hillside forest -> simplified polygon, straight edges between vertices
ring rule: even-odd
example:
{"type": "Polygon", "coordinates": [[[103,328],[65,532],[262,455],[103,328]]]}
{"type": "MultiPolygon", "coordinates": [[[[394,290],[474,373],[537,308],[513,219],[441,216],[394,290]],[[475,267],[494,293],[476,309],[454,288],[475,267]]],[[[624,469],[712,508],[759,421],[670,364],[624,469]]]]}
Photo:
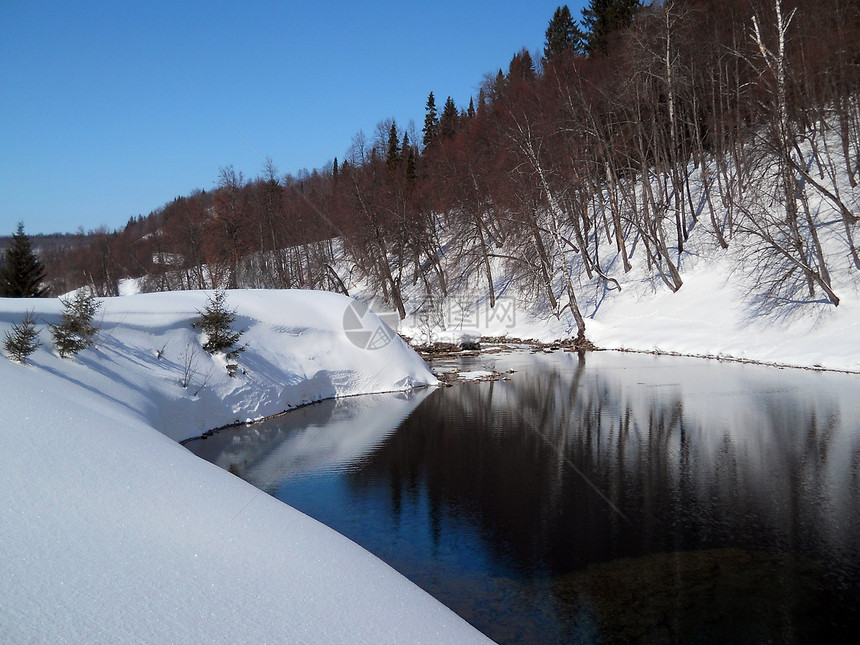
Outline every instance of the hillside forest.
{"type": "Polygon", "coordinates": [[[148,291],[225,288],[308,288],[347,292],[359,282],[380,295],[404,318],[409,306],[430,307],[453,291],[480,290],[491,304],[511,284],[556,315],[571,313],[581,338],[586,330],[578,301],[583,285],[620,289],[619,277],[638,265],[658,284],[675,291],[684,288],[683,262],[694,233],[715,252],[729,254],[756,310],[768,314],[789,303],[840,304],[840,295],[831,278],[835,267],[854,276],[860,267],[856,243],[858,166],[860,162],[860,3],[856,0],[669,0],[644,5],[634,0],[593,0],[578,18],[562,6],[548,20],[545,46],[541,52],[518,51],[504,67],[485,76],[475,97],[427,97],[421,129],[382,119],[372,134],[356,133],[345,157],[298,176],[281,174],[271,160],[261,163],[260,175],[249,179],[231,167],[222,168],[213,188],[180,197],[117,230],[99,230],[40,251],[51,289],[57,295],[88,284],[98,295],[116,295],[122,278],[138,278],[148,291]],[[404,292],[422,294],[414,306],[404,292]]]}

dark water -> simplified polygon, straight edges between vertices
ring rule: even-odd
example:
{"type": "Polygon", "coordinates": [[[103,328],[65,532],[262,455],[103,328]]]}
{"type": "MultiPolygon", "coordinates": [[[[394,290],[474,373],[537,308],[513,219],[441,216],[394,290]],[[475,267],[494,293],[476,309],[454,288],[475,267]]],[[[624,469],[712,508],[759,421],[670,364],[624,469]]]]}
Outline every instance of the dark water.
{"type": "MultiPolygon", "coordinates": [[[[860,377],[685,359],[604,353],[585,356],[559,352],[549,355],[519,354],[484,356],[456,365],[468,369],[515,369],[510,381],[473,383],[403,395],[362,397],[320,404],[265,423],[223,432],[187,447],[335,529],[376,554],[497,641],[532,643],[573,642],[824,642],[847,639],[860,625],[860,377]]],[[[442,372],[455,363],[433,366],[442,372]]]]}

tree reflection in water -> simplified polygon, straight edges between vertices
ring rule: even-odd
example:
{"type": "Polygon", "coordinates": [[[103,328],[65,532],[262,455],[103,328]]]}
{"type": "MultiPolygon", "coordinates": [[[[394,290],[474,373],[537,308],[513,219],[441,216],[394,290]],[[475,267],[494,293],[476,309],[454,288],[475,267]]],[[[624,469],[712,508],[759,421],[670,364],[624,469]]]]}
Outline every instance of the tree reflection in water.
{"type": "MultiPolygon", "coordinates": [[[[587,354],[483,356],[465,368],[518,369],[511,381],[466,384],[431,392],[396,429],[371,433],[374,438],[337,468],[285,479],[269,487],[277,496],[326,523],[373,551],[498,641],[646,640],[653,641],[795,641],[853,627],[858,623],[860,567],[860,407],[857,377],[672,358],[603,353],[587,354]]],[[[338,417],[359,431],[378,413],[366,405],[351,421],[346,411],[338,417]]]]}

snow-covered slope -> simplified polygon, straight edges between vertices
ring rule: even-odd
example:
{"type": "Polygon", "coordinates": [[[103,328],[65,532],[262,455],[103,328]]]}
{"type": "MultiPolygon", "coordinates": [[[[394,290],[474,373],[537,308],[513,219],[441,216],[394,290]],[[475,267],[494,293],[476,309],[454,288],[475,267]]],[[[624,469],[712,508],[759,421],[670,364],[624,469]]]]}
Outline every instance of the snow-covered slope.
{"type": "MultiPolygon", "coordinates": [[[[762,153],[754,178],[745,180],[746,189],[725,200],[713,198],[715,217],[711,222],[702,187],[720,172],[712,160],[707,173],[691,162],[687,170],[697,214],[695,224],[688,215],[685,221],[688,237],[679,253],[673,235],[674,219],[670,201],[664,204],[660,225],[669,244],[668,252],[684,283],[675,293],[658,276],[629,205],[629,196],[623,204],[621,217],[631,269],[626,273],[614,237],[609,237],[607,199],[594,199],[592,219],[605,222],[589,232],[589,245],[598,245],[601,271],[612,279],[588,278],[581,255],[566,248],[553,250],[554,292],[562,312],[556,317],[542,289],[529,288],[514,271],[519,264],[491,258],[496,304],[490,308],[485,275],[476,263],[467,272],[455,265],[463,260],[452,240],[442,261],[453,275],[465,275],[460,281],[449,280],[447,297],[428,297],[420,281],[403,289],[409,316],[400,329],[416,343],[436,341],[457,343],[462,335],[532,338],[547,342],[576,336],[576,327],[567,305],[562,272],[569,271],[579,307],[585,319],[587,338],[600,348],[703,355],[797,366],[818,366],[829,369],[860,371],[860,266],[855,262],[848,239],[857,239],[860,223],[845,224],[842,211],[833,204],[832,195],[838,195],[852,214],[860,213],[860,186],[834,164],[830,176],[820,170],[820,157],[812,154],[809,142],[819,135],[806,132],[797,150],[823,187],[819,191],[803,180],[798,183],[797,211],[810,213],[799,226],[808,258],[820,243],[822,260],[817,260],[817,270],[826,272],[840,304],[831,304],[820,288],[811,296],[794,264],[775,251],[782,242],[772,221],[780,221],[780,204],[773,199],[773,158],[762,153]],[[728,219],[728,203],[734,201],[735,225],[721,227],[729,248],[718,245],[715,224],[728,219]],[[757,212],[755,225],[739,216],[744,212],[757,212]],[[762,238],[748,233],[757,226],[766,231],[762,238]],[[800,284],[795,290],[773,285],[800,284]],[[817,240],[813,243],[810,231],[814,224],[817,240]],[[773,242],[762,241],[771,234],[773,242]]],[[[842,150],[835,126],[819,148],[842,150]]],[[[570,239],[576,239],[567,213],[561,223],[570,239]]],[[[627,191],[642,200],[642,184],[634,181],[627,191]]],[[[660,192],[660,182],[654,177],[653,191],[660,192]]]]}
{"type": "Polygon", "coordinates": [[[101,329],[95,346],[70,359],[61,359],[52,351],[50,334],[44,325],[58,322],[62,308],[59,300],[32,300],[0,299],[0,333],[22,320],[25,308],[35,311],[42,328],[42,346],[30,359],[30,369],[56,374],[81,387],[97,392],[107,406],[116,405],[175,440],[196,436],[214,427],[269,416],[310,401],[336,396],[401,390],[436,382],[426,365],[398,337],[379,349],[366,350],[350,342],[343,329],[344,314],[352,301],[333,293],[305,291],[248,290],[228,292],[227,306],[236,310],[235,328],[246,330],[239,342],[248,346],[238,359],[239,373],[235,379],[228,376],[223,357],[213,357],[202,350],[201,332],[191,326],[208,300],[206,292],[172,292],[105,299],[96,319],[101,329]]]}
{"type": "MultiPolygon", "coordinates": [[[[600,348],[731,358],[802,367],[816,366],[837,370],[860,371],[860,273],[845,259],[833,267],[834,287],[842,299],[838,307],[825,303],[804,304],[780,315],[756,315],[747,301],[745,281],[731,252],[713,248],[706,231],[694,230],[682,263],[683,286],[675,293],[648,273],[645,260],[635,251],[631,257],[633,269],[630,273],[612,272],[622,288],[609,290],[601,280],[579,282],[579,303],[586,320],[587,338],[600,348]]],[[[491,309],[477,282],[473,290],[452,294],[439,305],[441,323],[423,324],[420,314],[407,317],[398,330],[417,344],[432,341],[457,343],[465,332],[474,337],[507,337],[551,342],[576,336],[576,326],[568,310],[557,318],[531,296],[518,291],[516,284],[500,280],[501,287],[495,308],[491,309]]],[[[414,295],[411,302],[419,302],[419,295],[414,295]]]]}
{"type": "Polygon", "coordinates": [[[674,293],[663,285],[654,285],[635,272],[626,277],[618,277],[623,289],[588,311],[588,338],[602,348],[668,352],[748,360],[785,365],[860,371],[860,273],[848,266],[836,268],[834,284],[842,298],[838,307],[823,303],[805,305],[782,316],[755,316],[745,301],[742,283],[732,270],[730,254],[714,252],[691,261],[683,274],[684,286],[674,293]]]}
{"type": "MultiPolygon", "coordinates": [[[[199,459],[158,431],[177,439],[240,418],[261,416],[322,396],[394,389],[434,380],[421,361],[399,341],[369,352],[350,344],[342,330],[342,316],[349,300],[328,294],[297,292],[229,292],[228,303],[236,308],[249,345],[238,361],[247,373],[231,380],[222,364],[200,351],[195,385],[183,389],[179,384],[183,353],[200,340],[188,324],[205,302],[203,293],[146,295],[105,301],[98,345],[64,361],[50,352],[48,332],[42,331],[43,346],[25,367],[0,359],[0,381],[3,449],[0,454],[0,543],[4,548],[0,566],[0,632],[5,642],[391,642],[480,642],[483,637],[450,611],[374,557],[341,536],[216,467],[199,459]]],[[[0,332],[8,329],[33,307],[42,323],[57,319],[57,302],[4,299],[0,301],[0,332]]]]}

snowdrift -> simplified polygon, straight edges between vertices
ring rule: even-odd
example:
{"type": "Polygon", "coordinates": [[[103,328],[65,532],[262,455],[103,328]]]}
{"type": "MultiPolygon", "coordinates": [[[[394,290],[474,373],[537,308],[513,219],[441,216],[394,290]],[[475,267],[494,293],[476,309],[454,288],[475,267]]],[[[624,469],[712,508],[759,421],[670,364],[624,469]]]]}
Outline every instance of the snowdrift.
{"type": "Polygon", "coordinates": [[[98,394],[107,406],[119,405],[130,414],[175,440],[197,436],[215,427],[262,418],[323,398],[400,390],[435,383],[435,379],[422,360],[397,337],[378,349],[368,350],[350,341],[343,328],[344,313],[353,301],[336,294],[314,291],[249,290],[228,292],[227,305],[237,313],[234,328],[245,330],[239,342],[247,347],[238,357],[238,377],[229,377],[224,356],[211,356],[202,350],[202,333],[191,326],[207,302],[207,292],[171,292],[104,299],[96,321],[101,329],[95,346],[70,359],[61,360],[51,348],[51,337],[46,325],[58,322],[62,308],[59,300],[30,300],[0,299],[0,333],[21,320],[26,310],[34,310],[40,322],[42,346],[28,361],[35,370],[51,373],[98,394]]]}
{"type": "MultiPolygon", "coordinates": [[[[377,350],[362,350],[344,336],[341,317],[350,300],[332,294],[300,292],[228,292],[248,346],[239,359],[240,375],[230,379],[221,360],[198,351],[188,388],[180,385],[186,355],[201,339],[190,323],[207,299],[201,292],[133,296],[106,300],[99,316],[101,331],[96,347],[64,361],[52,352],[48,331],[42,326],[42,345],[24,366],[0,359],[4,450],[0,451],[0,538],[4,556],[0,565],[0,632],[8,642],[397,642],[480,642],[486,640],[457,616],[379,560],[341,536],[216,467],[197,458],[174,441],[220,424],[266,415],[325,396],[400,389],[435,381],[423,362],[397,339],[377,350]]],[[[60,319],[58,301],[0,299],[0,331],[6,331],[32,308],[43,325],[60,319]]]]}

